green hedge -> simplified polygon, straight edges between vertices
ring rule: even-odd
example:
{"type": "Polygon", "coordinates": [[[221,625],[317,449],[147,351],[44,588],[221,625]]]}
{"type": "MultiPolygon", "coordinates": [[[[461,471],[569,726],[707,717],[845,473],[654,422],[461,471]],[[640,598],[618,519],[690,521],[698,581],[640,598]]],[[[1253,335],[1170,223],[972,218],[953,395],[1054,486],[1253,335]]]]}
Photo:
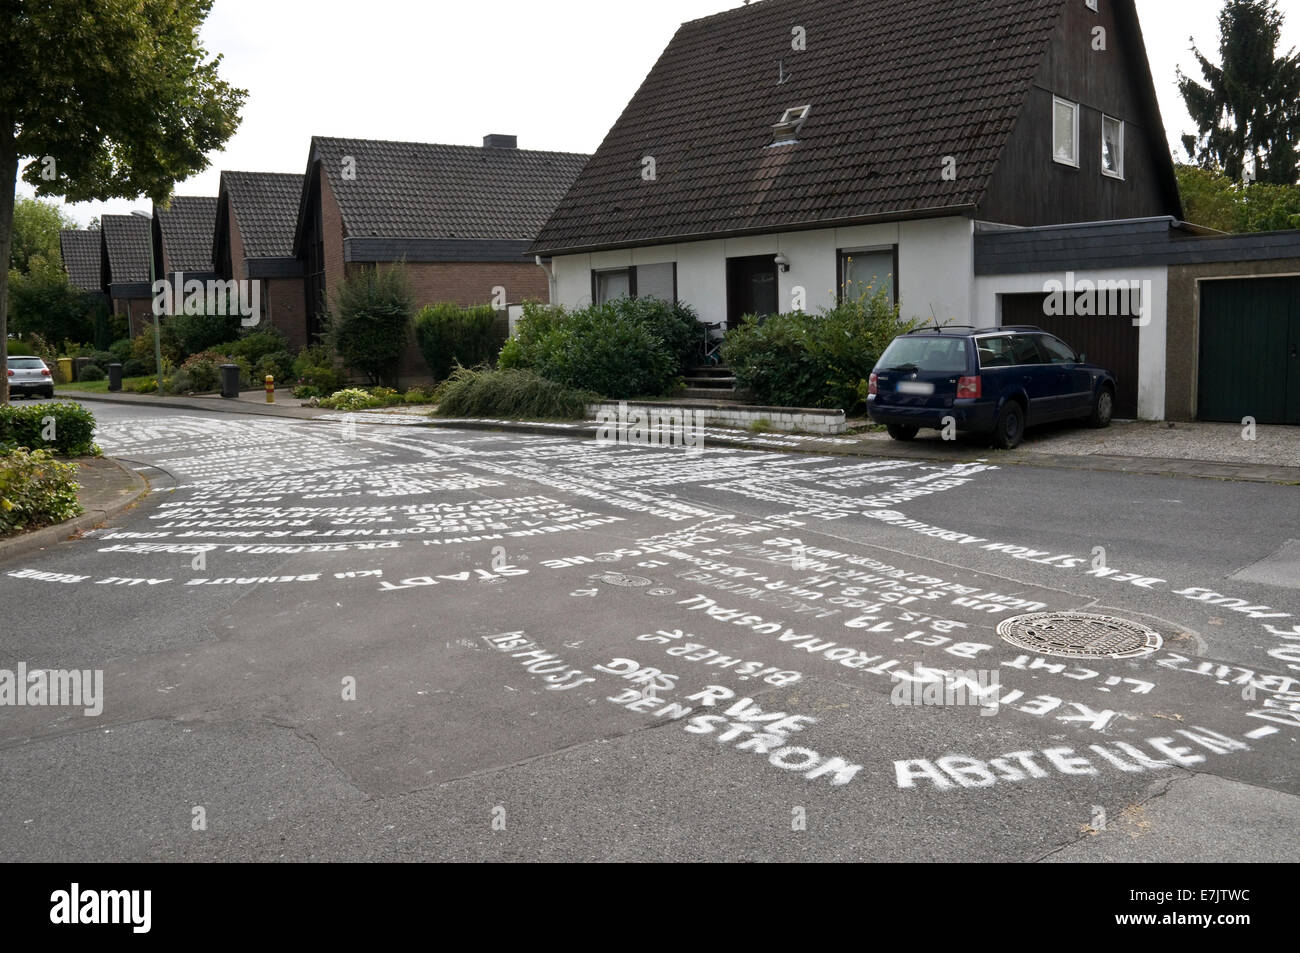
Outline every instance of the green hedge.
{"type": "Polygon", "coordinates": [[[497,311],[490,305],[466,308],[447,303],[425,306],[415,317],[414,326],[419,348],[435,380],[445,380],[457,364],[470,368],[491,362],[504,343],[498,328],[497,311]]]}
{"type": "Polygon", "coordinates": [[[741,388],[748,390],[757,403],[779,406],[838,408],[850,414],[865,406],[869,376],[882,352],[896,336],[920,326],[920,321],[902,321],[886,290],[851,300],[815,314],[796,312],[761,318],[750,316],[726,334],[721,352],[741,388]]]}
{"type": "Polygon", "coordinates": [[[0,406],[0,450],[24,449],[49,449],[66,456],[94,455],[99,451],[93,442],[95,423],[94,416],[82,406],[66,401],[18,407],[13,405],[0,406]]]}
{"type": "Polygon", "coordinates": [[[527,371],[511,369],[499,370],[481,370],[457,368],[434,396],[438,403],[437,415],[452,417],[480,417],[518,419],[584,419],[586,405],[598,401],[600,396],[593,392],[570,388],[527,371]]]}
{"type": "Polygon", "coordinates": [[[591,390],[611,399],[664,396],[676,389],[686,366],[693,362],[703,331],[693,310],[683,305],[671,305],[653,298],[636,299],[624,298],[569,313],[560,308],[528,304],[514,336],[503,347],[498,363],[501,368],[526,370],[568,387],[591,390]]]}
{"type": "Polygon", "coordinates": [[[58,462],[46,451],[9,450],[0,453],[0,536],[64,521],[80,514],[84,511],[77,498],[78,485],[74,480],[77,464],[58,462]]]}

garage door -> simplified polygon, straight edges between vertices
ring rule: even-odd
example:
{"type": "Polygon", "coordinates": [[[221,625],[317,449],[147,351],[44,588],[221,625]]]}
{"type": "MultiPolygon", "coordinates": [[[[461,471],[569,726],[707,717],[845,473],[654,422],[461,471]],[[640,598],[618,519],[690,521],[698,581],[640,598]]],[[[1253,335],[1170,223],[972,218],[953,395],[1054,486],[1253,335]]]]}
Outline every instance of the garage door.
{"type": "Polygon", "coordinates": [[[1202,282],[1199,348],[1198,417],[1203,420],[1237,422],[1251,416],[1260,424],[1300,424],[1300,278],[1264,278],[1202,282]]]}
{"type": "Polygon", "coordinates": [[[1117,377],[1117,389],[1114,417],[1126,419],[1136,419],[1138,402],[1137,386],[1139,337],[1140,331],[1128,316],[1051,316],[1044,313],[1045,294],[1010,294],[1002,296],[1002,325],[1034,325],[1060,338],[1087,357],[1088,362],[1107,368],[1117,377]]]}

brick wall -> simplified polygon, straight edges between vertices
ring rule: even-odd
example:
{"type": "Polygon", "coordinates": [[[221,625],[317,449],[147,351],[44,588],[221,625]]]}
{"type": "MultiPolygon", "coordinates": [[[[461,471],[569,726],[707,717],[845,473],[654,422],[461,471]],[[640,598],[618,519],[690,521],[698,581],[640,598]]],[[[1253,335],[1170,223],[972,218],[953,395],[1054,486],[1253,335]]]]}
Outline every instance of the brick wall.
{"type": "Polygon", "coordinates": [[[261,293],[263,297],[267,323],[284,333],[289,343],[290,353],[294,354],[307,343],[307,319],[304,280],[300,278],[261,279],[261,293]]]}

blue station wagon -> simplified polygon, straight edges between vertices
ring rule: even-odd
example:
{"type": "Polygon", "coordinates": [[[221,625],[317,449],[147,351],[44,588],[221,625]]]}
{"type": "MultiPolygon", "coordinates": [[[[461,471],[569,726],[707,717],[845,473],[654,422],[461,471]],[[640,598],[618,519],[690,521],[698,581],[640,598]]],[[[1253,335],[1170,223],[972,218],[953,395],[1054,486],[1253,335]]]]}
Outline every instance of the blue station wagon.
{"type": "Polygon", "coordinates": [[[958,430],[988,435],[994,445],[1008,450],[1020,444],[1026,426],[1071,419],[1087,420],[1094,427],[1108,427],[1113,414],[1116,378],[1109,370],[1092,364],[1062,340],[1031,325],[981,329],[949,326],[919,330],[896,338],[880,358],[869,380],[868,414],[873,421],[886,425],[892,438],[903,441],[912,440],[922,428],[944,429],[950,417],[958,430]]]}

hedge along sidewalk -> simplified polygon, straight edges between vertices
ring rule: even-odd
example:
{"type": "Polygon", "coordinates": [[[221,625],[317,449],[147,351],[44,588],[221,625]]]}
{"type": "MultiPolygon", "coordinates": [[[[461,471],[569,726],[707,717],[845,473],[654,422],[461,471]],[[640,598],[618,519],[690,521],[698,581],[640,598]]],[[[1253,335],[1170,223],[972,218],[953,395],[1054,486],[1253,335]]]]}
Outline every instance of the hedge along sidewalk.
{"type": "Polygon", "coordinates": [[[148,492],[148,483],[141,475],[122,463],[111,458],[84,457],[71,460],[77,464],[78,499],[85,511],[83,515],[64,522],[0,539],[0,564],[13,558],[54,545],[73,535],[90,529],[127,509],[148,492]]]}

